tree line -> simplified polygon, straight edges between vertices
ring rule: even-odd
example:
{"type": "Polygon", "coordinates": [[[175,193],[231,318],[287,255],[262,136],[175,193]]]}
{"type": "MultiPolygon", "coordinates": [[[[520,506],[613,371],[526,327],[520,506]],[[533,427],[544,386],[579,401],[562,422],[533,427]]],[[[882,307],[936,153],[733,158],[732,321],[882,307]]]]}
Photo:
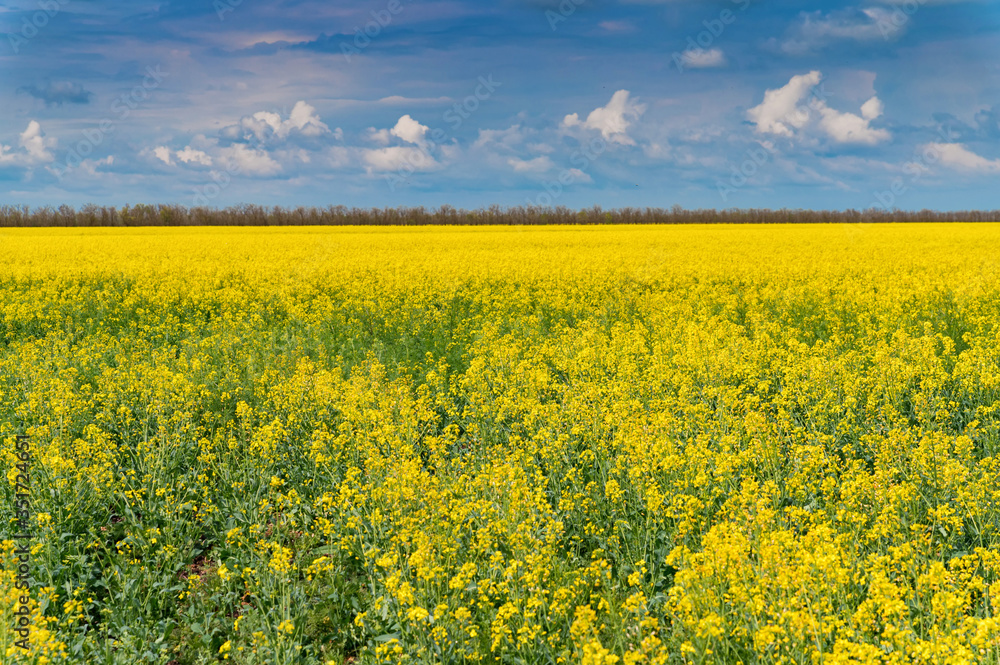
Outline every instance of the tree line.
{"type": "Polygon", "coordinates": [[[577,210],[565,206],[551,207],[525,206],[504,207],[497,205],[471,210],[459,209],[446,205],[433,209],[423,207],[349,208],[343,205],[322,207],[274,207],[246,204],[223,208],[191,207],[169,204],[141,204],[116,207],[89,204],[76,209],[68,205],[31,208],[27,206],[0,205],[0,227],[119,227],[142,226],[297,226],[316,225],[347,226],[503,225],[683,224],[834,224],[944,222],[1000,222],[1000,211],[907,211],[878,209],[837,211],[793,209],[728,209],[638,208],[628,207],[605,210],[599,206],[577,210]]]}

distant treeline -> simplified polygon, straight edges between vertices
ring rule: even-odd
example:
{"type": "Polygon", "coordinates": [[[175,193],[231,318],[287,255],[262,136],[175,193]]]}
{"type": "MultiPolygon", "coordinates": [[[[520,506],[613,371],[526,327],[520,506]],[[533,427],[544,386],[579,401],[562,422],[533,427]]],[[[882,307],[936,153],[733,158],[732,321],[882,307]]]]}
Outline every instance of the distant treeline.
{"type": "Polygon", "coordinates": [[[748,209],[713,210],[709,209],[685,210],[676,205],[672,208],[619,208],[605,211],[600,206],[576,211],[564,206],[549,208],[530,206],[502,207],[497,205],[475,210],[457,209],[446,205],[436,209],[420,207],[379,208],[361,209],[342,206],[285,208],[244,204],[223,209],[174,205],[140,205],[117,207],[86,205],[78,209],[69,206],[33,208],[8,205],[0,205],[0,227],[119,227],[142,226],[258,226],[347,225],[370,226],[474,225],[635,224],[758,224],[964,222],[1000,222],[1000,211],[976,211],[942,212],[926,210],[915,212],[879,209],[836,211],[748,209]]]}

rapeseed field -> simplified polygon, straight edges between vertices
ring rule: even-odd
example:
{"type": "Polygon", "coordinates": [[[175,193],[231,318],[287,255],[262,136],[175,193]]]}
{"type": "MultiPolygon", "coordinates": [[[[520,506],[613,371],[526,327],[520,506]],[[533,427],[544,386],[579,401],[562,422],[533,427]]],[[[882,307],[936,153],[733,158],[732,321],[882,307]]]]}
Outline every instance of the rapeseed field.
{"type": "Polygon", "coordinates": [[[7,480],[1,500],[0,656],[9,663],[205,664],[484,663],[630,665],[641,663],[999,663],[1000,647],[1000,224],[649,227],[0,229],[0,464],[7,480]]]}

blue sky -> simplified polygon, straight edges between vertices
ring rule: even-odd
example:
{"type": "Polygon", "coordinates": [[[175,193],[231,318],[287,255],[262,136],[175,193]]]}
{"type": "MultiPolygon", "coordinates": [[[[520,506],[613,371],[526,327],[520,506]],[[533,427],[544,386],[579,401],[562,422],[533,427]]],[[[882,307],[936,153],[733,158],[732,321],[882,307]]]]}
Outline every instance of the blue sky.
{"type": "Polygon", "coordinates": [[[761,0],[430,0],[296,1],[227,0],[106,2],[102,0],[0,0],[0,202],[35,206],[164,202],[221,207],[243,202],[271,205],[426,206],[546,205],[623,207],[628,206],[956,209],[1000,207],[1000,3],[992,0],[866,0],[846,2],[765,2],[761,0]]]}

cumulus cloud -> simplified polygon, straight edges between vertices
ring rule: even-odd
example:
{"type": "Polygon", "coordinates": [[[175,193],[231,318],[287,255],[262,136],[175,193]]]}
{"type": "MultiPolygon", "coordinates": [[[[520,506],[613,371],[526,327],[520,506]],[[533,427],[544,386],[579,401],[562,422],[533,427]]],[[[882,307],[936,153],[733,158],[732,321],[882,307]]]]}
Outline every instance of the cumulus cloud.
{"type": "Polygon", "coordinates": [[[967,149],[963,144],[953,143],[932,143],[924,146],[925,151],[934,151],[938,156],[941,164],[954,170],[969,173],[1000,173],[1000,159],[992,160],[987,159],[967,149]]]}
{"type": "Polygon", "coordinates": [[[430,170],[438,166],[436,160],[425,151],[417,147],[401,146],[393,146],[377,149],[363,150],[362,157],[369,171],[388,172],[411,168],[415,171],[425,171],[430,170]]]}
{"type": "Polygon", "coordinates": [[[57,139],[45,137],[38,122],[32,119],[26,129],[20,136],[20,144],[27,153],[30,159],[35,162],[48,162],[54,160],[54,156],[49,150],[57,145],[57,139]]]}
{"type": "Polygon", "coordinates": [[[0,164],[7,164],[19,166],[31,166],[54,161],[55,157],[52,151],[57,145],[57,139],[53,137],[46,137],[42,131],[40,124],[35,120],[31,120],[25,130],[20,134],[18,143],[20,150],[15,151],[12,146],[0,144],[0,164]]]}
{"type": "Polygon", "coordinates": [[[226,127],[221,131],[224,137],[234,139],[247,139],[254,138],[261,142],[275,139],[284,140],[295,134],[307,137],[317,137],[331,134],[336,138],[342,137],[342,132],[339,128],[332,130],[322,121],[316,112],[315,108],[303,101],[297,101],[287,119],[283,119],[279,113],[270,111],[258,111],[251,115],[241,118],[237,124],[226,127]]]}
{"type": "Polygon", "coordinates": [[[281,166],[266,151],[258,149],[252,149],[243,144],[235,144],[220,151],[220,158],[230,171],[252,176],[266,176],[273,175],[281,171],[281,166]]]}
{"type": "Polygon", "coordinates": [[[315,108],[303,101],[298,101],[294,106],[288,120],[284,121],[276,131],[279,136],[286,136],[294,130],[299,132],[306,136],[317,136],[330,133],[330,128],[322,122],[316,112],[315,108]]]}
{"type": "Polygon", "coordinates": [[[565,116],[562,124],[564,128],[581,127],[593,130],[600,131],[604,138],[615,143],[627,145],[635,145],[634,141],[627,133],[629,128],[646,110],[645,105],[631,101],[629,90],[618,90],[606,106],[597,108],[590,113],[585,121],[581,121],[576,113],[565,116]]]}
{"type": "Polygon", "coordinates": [[[821,103],[818,109],[820,115],[819,126],[830,138],[839,143],[847,143],[873,145],[886,141],[890,138],[889,131],[882,129],[877,129],[870,127],[870,122],[881,115],[881,102],[874,97],[862,107],[862,115],[866,113],[865,106],[869,115],[864,117],[850,113],[837,111],[821,103]],[[878,109],[877,113],[872,109],[878,109]]]}
{"type": "Polygon", "coordinates": [[[206,153],[200,150],[195,149],[190,146],[188,146],[183,149],[176,152],[176,157],[181,161],[185,163],[197,163],[205,166],[209,166],[213,163],[211,157],[206,153]]]}
{"type": "Polygon", "coordinates": [[[877,97],[873,97],[861,106],[862,117],[867,120],[873,120],[881,116],[884,110],[884,106],[881,101],[877,97]]]}
{"type": "Polygon", "coordinates": [[[281,118],[279,114],[265,111],[259,111],[248,117],[245,117],[240,120],[239,126],[246,138],[254,137],[259,141],[265,140],[270,134],[274,134],[281,126],[281,118]]]}
{"type": "Polygon", "coordinates": [[[390,130],[390,134],[399,138],[406,142],[417,145],[423,145],[427,142],[425,137],[430,127],[421,124],[407,114],[401,117],[395,126],[390,130]]]}
{"type": "Polygon", "coordinates": [[[747,113],[748,119],[755,123],[758,132],[775,134],[783,136],[793,136],[793,130],[804,127],[809,120],[809,110],[799,104],[821,80],[821,72],[813,71],[807,74],[793,76],[789,83],[782,88],[766,91],[763,102],[759,106],[749,109],[747,113]]]}
{"type": "Polygon", "coordinates": [[[189,167],[205,167],[226,168],[232,173],[253,177],[266,177],[280,173],[295,163],[307,164],[311,162],[309,151],[318,150],[329,144],[329,140],[342,140],[343,133],[340,127],[332,130],[318,115],[315,108],[304,101],[297,101],[285,118],[284,112],[260,111],[243,117],[236,123],[223,128],[219,135],[222,140],[199,135],[183,148],[174,150],[166,146],[158,146],[144,152],[169,165],[183,165],[189,167]],[[303,137],[309,139],[323,138],[322,142],[310,141],[305,145],[290,140],[303,137]]]}
{"type": "Polygon", "coordinates": [[[173,151],[169,148],[165,146],[157,146],[152,151],[154,156],[167,165],[175,165],[174,157],[186,164],[199,164],[205,166],[212,166],[212,159],[206,152],[187,146],[181,150],[177,151],[173,151]]]}
{"type": "Polygon", "coordinates": [[[377,129],[374,127],[369,127],[367,130],[367,140],[382,145],[388,145],[391,141],[390,129],[377,129]]]}
{"type": "MultiPolygon", "coordinates": [[[[400,117],[396,124],[391,129],[370,127],[365,131],[365,139],[370,142],[382,146],[389,146],[395,138],[403,142],[426,149],[428,145],[427,135],[430,130],[429,127],[420,123],[408,114],[400,117]]],[[[373,158],[379,166],[395,158],[390,155],[408,154],[396,150],[390,151],[376,152],[373,158]]]]}
{"type": "Polygon", "coordinates": [[[890,139],[889,131],[870,127],[870,123],[882,115],[883,105],[877,97],[872,97],[861,108],[862,115],[839,111],[828,106],[821,94],[813,95],[813,91],[823,78],[821,72],[813,71],[806,74],[793,76],[783,88],[765,91],[763,103],[747,111],[747,118],[754,123],[757,133],[788,137],[805,136],[811,132],[820,133],[837,143],[874,145],[890,139]]]}
{"type": "Polygon", "coordinates": [[[172,154],[171,150],[165,146],[158,146],[153,149],[154,156],[163,162],[168,165],[173,165],[172,154]]]}

